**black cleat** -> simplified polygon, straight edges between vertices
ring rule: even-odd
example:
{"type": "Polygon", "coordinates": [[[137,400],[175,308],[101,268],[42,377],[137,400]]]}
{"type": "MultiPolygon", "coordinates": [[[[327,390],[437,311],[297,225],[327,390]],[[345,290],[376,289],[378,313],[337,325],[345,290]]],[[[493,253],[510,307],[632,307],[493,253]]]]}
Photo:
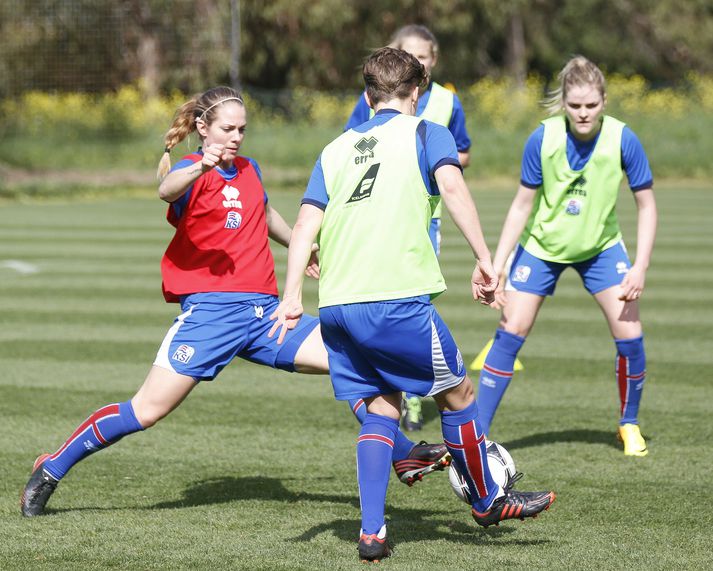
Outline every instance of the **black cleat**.
{"type": "Polygon", "coordinates": [[[358,546],[359,557],[362,563],[377,563],[391,555],[391,549],[387,539],[385,525],[378,534],[368,534],[361,533],[358,546]],[[383,537],[378,536],[383,535],[383,537]]]}
{"type": "Polygon", "coordinates": [[[21,495],[21,506],[22,516],[31,517],[43,514],[46,504],[56,488],[59,482],[43,470],[43,464],[50,454],[42,454],[36,460],[33,466],[33,471],[21,495]]]}
{"type": "Polygon", "coordinates": [[[505,495],[496,499],[490,509],[482,513],[472,508],[472,516],[477,524],[486,528],[491,525],[498,525],[500,521],[511,519],[518,519],[523,520],[528,517],[534,518],[541,512],[548,509],[557,497],[553,491],[531,492],[520,492],[512,489],[513,484],[523,476],[518,472],[514,477],[510,478],[504,489],[505,495]]]}
{"type": "Polygon", "coordinates": [[[404,459],[393,463],[393,467],[400,481],[411,487],[415,482],[422,480],[424,476],[434,471],[441,471],[450,466],[452,459],[445,444],[429,444],[423,441],[413,447],[408,456],[404,459]]]}

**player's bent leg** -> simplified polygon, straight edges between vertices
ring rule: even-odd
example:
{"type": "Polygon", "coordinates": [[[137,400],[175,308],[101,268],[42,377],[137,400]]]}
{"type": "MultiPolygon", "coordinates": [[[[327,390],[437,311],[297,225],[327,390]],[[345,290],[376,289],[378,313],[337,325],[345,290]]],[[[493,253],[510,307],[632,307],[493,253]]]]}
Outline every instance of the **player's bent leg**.
{"type": "Polygon", "coordinates": [[[154,365],[149,372],[143,384],[131,400],[132,405],[137,419],[143,428],[149,428],[177,408],[193,389],[197,386],[197,382],[191,377],[154,365]]]}
{"type": "Polygon", "coordinates": [[[556,497],[552,491],[536,492],[521,492],[513,490],[514,478],[510,479],[503,489],[493,481],[488,465],[485,436],[478,422],[478,409],[473,397],[470,379],[467,376],[461,384],[434,396],[441,412],[442,428],[444,439],[459,470],[471,491],[472,503],[472,515],[477,524],[486,527],[506,519],[534,517],[542,511],[548,509],[556,497]]]}
{"type": "Polygon", "coordinates": [[[595,294],[594,296],[606,318],[616,346],[617,352],[615,359],[615,373],[620,403],[620,417],[617,438],[623,444],[625,456],[646,456],[648,452],[647,445],[638,425],[638,413],[646,375],[646,359],[638,305],[638,301],[624,301],[619,299],[620,291],[619,286],[613,286],[595,294]]]}
{"type": "Polygon", "coordinates": [[[125,436],[149,427],[165,416],[179,404],[196,384],[193,379],[159,367],[153,366],[144,383],[132,400],[120,403],[109,404],[93,412],[72,434],[54,454],[44,454],[39,456],[34,463],[32,473],[21,495],[21,510],[23,515],[30,517],[43,514],[47,503],[60,481],[74,465],[88,456],[117,442],[125,436]]]}
{"type": "MultiPolygon", "coordinates": [[[[443,470],[450,465],[451,459],[447,449],[443,443],[431,444],[425,441],[421,441],[417,444],[407,438],[402,431],[398,430],[395,438],[392,457],[393,461],[393,468],[400,481],[410,487],[416,482],[421,481],[423,477],[435,471],[443,470]]],[[[353,399],[348,401],[352,411],[360,424],[364,423],[367,413],[367,408],[363,399],[353,399]]]]}

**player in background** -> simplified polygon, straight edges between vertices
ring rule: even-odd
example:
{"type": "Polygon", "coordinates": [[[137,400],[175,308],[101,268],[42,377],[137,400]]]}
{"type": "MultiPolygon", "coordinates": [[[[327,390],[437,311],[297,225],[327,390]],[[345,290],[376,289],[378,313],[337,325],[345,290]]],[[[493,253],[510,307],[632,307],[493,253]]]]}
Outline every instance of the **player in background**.
{"type": "Polygon", "coordinates": [[[638,414],[646,370],[646,363],[638,301],[643,292],[656,232],[657,212],[653,191],[653,178],[644,149],[633,131],[623,123],[603,113],[607,102],[605,79],[598,67],[581,55],[570,59],[559,74],[559,87],[549,96],[548,109],[553,116],[545,120],[530,136],[525,146],[522,162],[521,183],[505,220],[494,260],[495,271],[502,272],[509,254],[518,243],[505,291],[497,294],[496,307],[502,307],[502,318],[480,375],[477,401],[484,431],[488,434],[495,411],[512,377],[514,361],[533,325],[545,297],[553,294],[561,271],[571,266],[579,273],[588,292],[592,295],[604,314],[616,346],[615,372],[620,401],[620,418],[617,436],[623,442],[625,455],[645,456],[648,449],[638,427],[638,414]],[[625,172],[638,210],[637,248],[635,262],[631,264],[624,245],[615,210],[620,183],[625,172]]]}
{"type": "MultiPolygon", "coordinates": [[[[460,164],[464,168],[469,165],[471,141],[467,131],[464,110],[456,94],[431,79],[431,71],[438,61],[439,47],[436,37],[428,28],[422,25],[408,25],[399,29],[391,39],[390,46],[407,52],[414,56],[424,67],[428,76],[427,84],[419,93],[416,115],[448,128],[455,140],[460,164]]],[[[420,398],[415,394],[405,393],[402,409],[402,425],[406,431],[417,431],[422,429],[423,421],[420,398]]],[[[356,105],[345,127],[345,131],[359,125],[373,117],[373,109],[369,107],[364,92],[356,105]]],[[[429,234],[436,254],[440,256],[442,204],[438,203],[432,216],[429,234]]],[[[352,409],[357,411],[364,410],[360,403],[350,402],[352,409]]],[[[363,416],[366,412],[357,413],[363,416]]]]}
{"type": "Polygon", "coordinates": [[[375,110],[374,118],[343,134],[324,149],[316,164],[304,195],[288,252],[288,268],[283,299],[273,317],[277,320],[270,334],[280,331],[279,339],[300,323],[303,312],[301,298],[303,278],[314,239],[319,235],[321,270],[319,289],[320,322],[329,357],[330,375],[337,400],[363,399],[368,410],[357,441],[357,470],[362,518],[358,551],[362,561],[377,561],[390,555],[384,513],[393,444],[399,427],[401,392],[405,390],[423,397],[433,395],[440,410],[444,440],[473,494],[472,514],[478,525],[487,526],[505,519],[532,517],[553,503],[553,492],[514,492],[511,481],[502,489],[492,479],[486,458],[485,438],[479,426],[472,385],[453,337],[430,301],[446,288],[428,233],[433,206],[441,197],[478,261],[472,275],[473,298],[491,303],[497,282],[480,226],[477,210],[464,181],[453,138],[446,128],[414,116],[420,88],[428,80],[424,67],[408,52],[388,47],[373,52],[363,67],[367,101],[375,110]]]}
{"type": "MultiPolygon", "coordinates": [[[[213,380],[234,357],[289,371],[324,374],[328,372],[327,356],[316,317],[306,316],[281,346],[268,337],[270,315],[278,305],[278,292],[268,237],[288,247],[292,230],[268,201],[256,161],[238,155],[247,123],[245,107],[239,93],[228,87],[216,87],[185,103],[178,111],[165,139],[166,150],[159,166],[159,198],[169,203],[167,219],[177,230],[161,261],[165,301],[180,303],[182,311],[166,335],[146,379],[130,401],[105,405],[90,415],[54,454],[40,455],[22,495],[22,513],[26,516],[40,515],[58,483],[77,462],[132,433],[149,428],[172,411],[202,381],[213,380]],[[185,156],[170,170],[169,151],[193,131],[197,131],[203,145],[197,152],[185,156]]],[[[402,482],[410,483],[433,470],[448,466],[450,458],[445,445],[415,445],[402,435],[398,438],[400,453],[394,467],[402,482]]],[[[319,274],[316,256],[313,251],[307,273],[314,278],[319,274]]]]}

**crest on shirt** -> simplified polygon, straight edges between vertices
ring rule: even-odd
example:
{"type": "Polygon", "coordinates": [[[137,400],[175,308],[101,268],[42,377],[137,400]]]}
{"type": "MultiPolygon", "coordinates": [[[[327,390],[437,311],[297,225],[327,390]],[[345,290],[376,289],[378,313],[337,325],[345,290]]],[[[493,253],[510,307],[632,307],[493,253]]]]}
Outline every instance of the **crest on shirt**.
{"type": "Polygon", "coordinates": [[[531,272],[531,267],[524,265],[518,265],[512,275],[512,282],[518,282],[523,283],[527,282],[530,276],[531,272]]]}
{"type": "Polygon", "coordinates": [[[226,184],[221,192],[224,197],[223,203],[222,203],[225,208],[242,208],[242,204],[240,200],[238,200],[240,193],[238,189],[232,186],[226,184]]]}
{"type": "Polygon", "coordinates": [[[575,216],[580,214],[582,205],[580,201],[575,199],[570,199],[567,204],[565,210],[567,214],[575,216]]]}
{"type": "Polygon", "coordinates": [[[189,362],[195,352],[194,348],[188,345],[182,344],[177,348],[172,357],[172,359],[185,364],[189,362]]]}
{"type": "Polygon", "coordinates": [[[235,211],[229,211],[227,214],[226,222],[224,227],[227,229],[233,229],[231,230],[237,229],[241,226],[242,218],[241,214],[235,211]]]}

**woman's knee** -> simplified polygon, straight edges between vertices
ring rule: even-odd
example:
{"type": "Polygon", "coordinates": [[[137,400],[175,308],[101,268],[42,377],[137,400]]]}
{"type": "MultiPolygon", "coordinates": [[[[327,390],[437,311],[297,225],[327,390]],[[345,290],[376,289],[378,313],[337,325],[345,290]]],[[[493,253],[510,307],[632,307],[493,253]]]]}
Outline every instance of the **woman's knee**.
{"type": "Polygon", "coordinates": [[[153,426],[170,412],[170,410],[166,410],[162,407],[145,403],[141,401],[136,402],[132,400],[132,404],[136,418],[143,428],[146,429],[153,426]]]}

